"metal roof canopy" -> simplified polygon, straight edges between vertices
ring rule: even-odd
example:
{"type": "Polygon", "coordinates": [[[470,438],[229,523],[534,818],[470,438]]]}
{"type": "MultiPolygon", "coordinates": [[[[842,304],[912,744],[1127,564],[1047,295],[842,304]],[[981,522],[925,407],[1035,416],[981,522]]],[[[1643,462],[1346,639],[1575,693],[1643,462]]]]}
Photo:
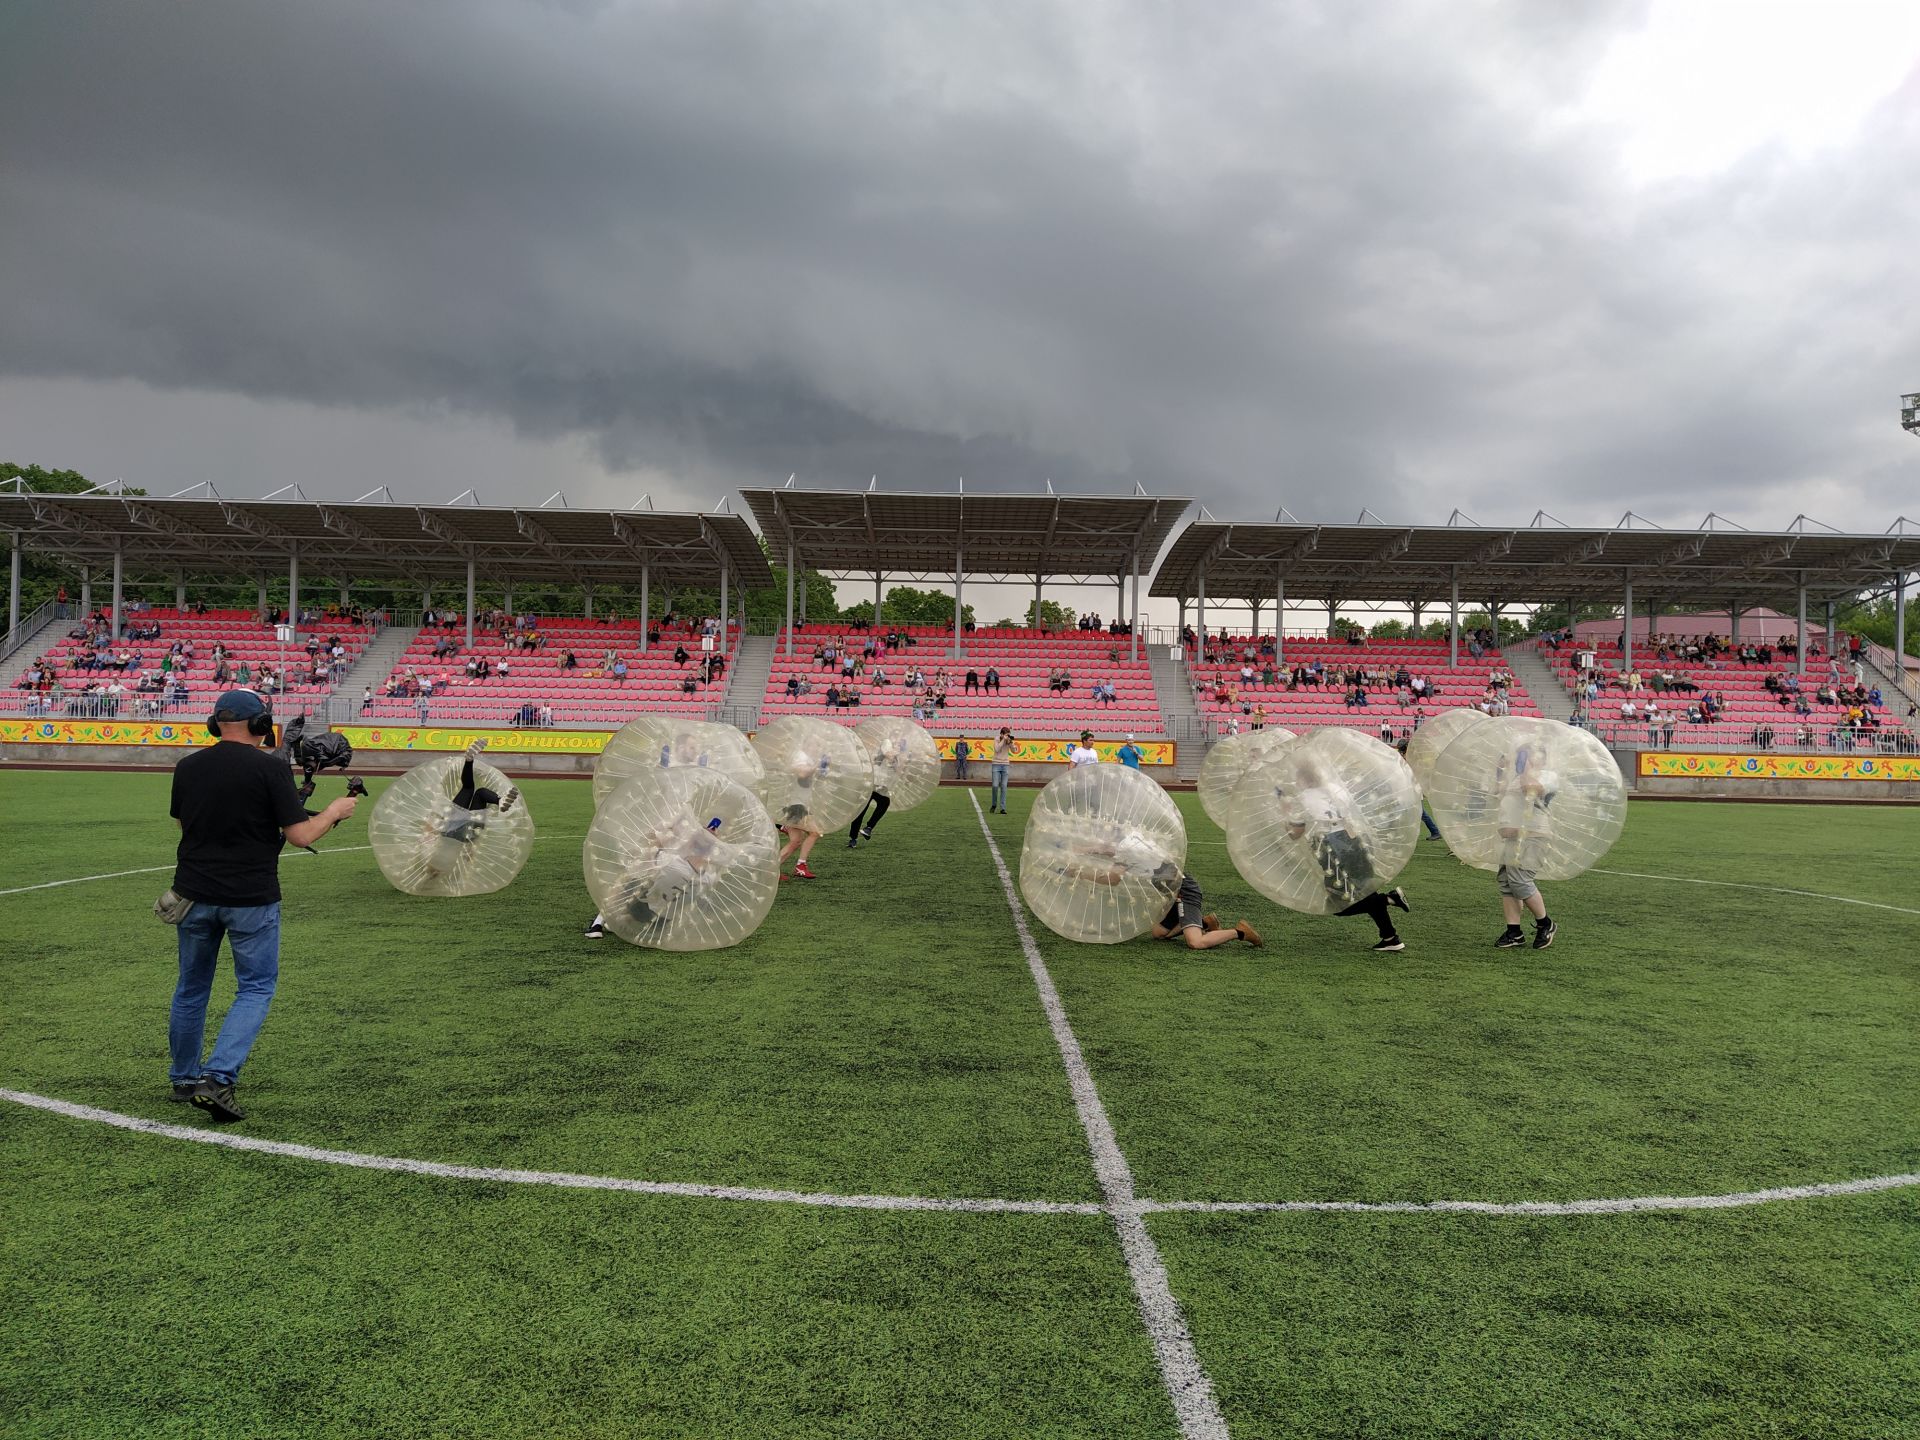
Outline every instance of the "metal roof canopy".
{"type": "Polygon", "coordinates": [[[952,576],[958,570],[982,580],[1022,577],[1111,579],[1131,573],[1137,563],[1144,574],[1192,502],[1185,498],[1139,494],[1117,497],[1064,494],[946,493],[816,490],[783,487],[741,491],[779,561],[792,546],[801,564],[838,579],[883,574],[914,577],[952,576]]]}
{"type": "Polygon", "coordinates": [[[1283,584],[1287,600],[1425,602],[1448,597],[1457,573],[1463,597],[1500,603],[1621,602],[1630,582],[1638,598],[1665,606],[1751,606],[1796,599],[1803,582],[1810,600],[1826,601],[1889,585],[1895,576],[1920,568],[1920,524],[1903,516],[1880,535],[1846,534],[1801,516],[1783,532],[1749,531],[1712,514],[1697,530],[1664,530],[1629,513],[1617,527],[1596,529],[1569,527],[1542,512],[1527,527],[1490,527],[1469,521],[1434,527],[1398,526],[1380,522],[1337,525],[1195,521],[1180,533],[1153,578],[1152,597],[1195,599],[1203,573],[1207,599],[1271,600],[1283,584]]]}
{"type": "Polygon", "coordinates": [[[419,583],[464,576],[469,559],[489,582],[631,583],[638,580],[643,561],[653,581],[676,587],[717,585],[724,562],[735,584],[748,588],[771,588],[773,578],[755,534],[740,515],[642,510],[620,512],[553,508],[291,500],[195,499],[0,492],[0,531],[17,531],[22,546],[73,566],[111,567],[117,552],[127,573],[213,572],[252,575],[282,570],[295,553],[309,575],[341,579],[401,578],[419,583]]]}

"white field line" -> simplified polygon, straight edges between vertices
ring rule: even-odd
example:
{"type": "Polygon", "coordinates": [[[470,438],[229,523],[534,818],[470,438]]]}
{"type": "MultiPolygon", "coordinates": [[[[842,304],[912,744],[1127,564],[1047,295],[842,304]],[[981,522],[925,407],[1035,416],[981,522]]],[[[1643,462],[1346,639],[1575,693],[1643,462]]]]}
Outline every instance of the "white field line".
{"type": "Polygon", "coordinates": [[[781,1203],[821,1207],[876,1210],[923,1210],[983,1213],[1100,1215],[1104,1207],[1093,1203],[882,1195],[856,1195],[642,1180],[564,1172],[471,1166],[379,1155],[262,1139],[209,1128],[173,1125],[11,1089],[0,1089],[0,1099],[75,1119],[104,1124],[119,1129],[224,1148],[349,1167],[467,1181],[544,1186],[711,1199],[781,1203]]]}
{"type": "MultiPolygon", "coordinates": [[[[1116,1208],[1100,1203],[906,1196],[860,1195],[649,1181],[562,1172],[467,1166],[265,1140],[220,1129],[172,1125],[32,1093],[0,1088],[0,1100],[75,1119],[154,1136],[327,1164],[459,1180],[845,1208],[1079,1215],[1110,1213],[1116,1208]]],[[[1920,1172],[1714,1195],[1623,1197],[1554,1202],[1414,1201],[1159,1201],[1140,1197],[1124,1208],[1131,1214],[1190,1213],[1316,1213],[1469,1214],[1508,1217],[1607,1215],[1673,1210],[1716,1210],[1920,1187],[1920,1172]]]]}
{"type": "Polygon", "coordinates": [[[1227,1440],[1229,1433],[1159,1253],[1145,1225],[1130,1171],[1054,984],[1036,944],[1015,886],[977,798],[969,792],[1031,973],[1061,1055],[1096,1174],[1124,1254],[1143,1319],[1184,1440],[1227,1440]]]}
{"type": "MultiPolygon", "coordinates": [[[[0,897],[97,881],[174,871],[175,867],[172,863],[58,880],[0,890],[0,897]]],[[[336,846],[313,852],[297,849],[283,858],[290,859],[309,854],[320,855],[371,851],[372,845],[364,845],[336,846]]],[[[537,831],[534,839],[577,840],[585,837],[575,834],[543,834],[537,831]]]]}
{"type": "Polygon", "coordinates": [[[1911,908],[1837,895],[1791,888],[1768,886],[1748,883],[1637,872],[1628,872],[1595,867],[1592,873],[1628,878],[1639,878],[1721,888],[1734,888],[1764,893],[1817,899],[1910,915],[1920,916],[1920,909],[1911,908]]]}

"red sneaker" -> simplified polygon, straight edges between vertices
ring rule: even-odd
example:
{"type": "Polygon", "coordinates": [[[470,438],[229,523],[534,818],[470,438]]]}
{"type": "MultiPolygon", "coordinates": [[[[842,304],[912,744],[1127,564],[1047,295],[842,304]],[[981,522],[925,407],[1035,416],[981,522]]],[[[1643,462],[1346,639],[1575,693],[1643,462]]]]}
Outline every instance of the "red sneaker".
{"type": "Polygon", "coordinates": [[[805,862],[797,862],[793,872],[796,877],[811,880],[817,878],[805,862]]]}

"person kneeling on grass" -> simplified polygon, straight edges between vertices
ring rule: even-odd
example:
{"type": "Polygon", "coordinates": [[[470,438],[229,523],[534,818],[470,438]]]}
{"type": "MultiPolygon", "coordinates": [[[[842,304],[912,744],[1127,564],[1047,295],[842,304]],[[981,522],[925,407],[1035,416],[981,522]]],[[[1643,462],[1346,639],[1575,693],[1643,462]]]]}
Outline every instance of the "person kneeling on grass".
{"type": "Polygon", "coordinates": [[[1190,873],[1182,872],[1178,893],[1166,916],[1153,927],[1152,934],[1156,940],[1179,938],[1192,950],[1210,949],[1237,940],[1258,948],[1264,944],[1263,937],[1244,919],[1231,928],[1223,928],[1219,915],[1204,912],[1204,895],[1198,883],[1190,873]]]}

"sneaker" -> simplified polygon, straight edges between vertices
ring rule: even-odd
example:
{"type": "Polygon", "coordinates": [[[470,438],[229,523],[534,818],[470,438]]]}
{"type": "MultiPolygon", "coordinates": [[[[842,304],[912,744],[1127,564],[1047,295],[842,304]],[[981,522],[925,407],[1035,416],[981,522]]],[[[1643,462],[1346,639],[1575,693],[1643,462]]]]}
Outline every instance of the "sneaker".
{"type": "Polygon", "coordinates": [[[597,919],[586,927],[583,933],[583,939],[598,940],[604,938],[605,927],[603,922],[597,919]]]}
{"type": "Polygon", "coordinates": [[[1545,949],[1552,945],[1557,934],[1557,924],[1549,918],[1536,925],[1532,949],[1545,949]]]}
{"type": "Polygon", "coordinates": [[[1213,913],[1203,914],[1202,922],[1204,929],[1210,932],[1222,928],[1220,916],[1213,913]]]}
{"type": "Polygon", "coordinates": [[[476,758],[486,749],[488,742],[487,737],[478,737],[467,748],[466,755],[470,758],[476,758]]]}
{"type": "Polygon", "coordinates": [[[235,1103],[235,1088],[233,1084],[220,1081],[211,1076],[204,1076],[194,1086],[190,1099],[193,1105],[205,1111],[215,1122],[230,1122],[243,1120],[246,1114],[235,1103]]]}
{"type": "Polygon", "coordinates": [[[858,841],[858,837],[850,837],[847,843],[847,848],[851,850],[857,848],[858,841]]]}
{"type": "Polygon", "coordinates": [[[168,1098],[171,1103],[182,1104],[191,1102],[198,1082],[189,1081],[172,1083],[168,1098]]]}
{"type": "Polygon", "coordinates": [[[872,831],[870,827],[864,828],[860,831],[860,838],[868,840],[872,839],[872,831]]]}
{"type": "Polygon", "coordinates": [[[1380,940],[1370,948],[1375,952],[1399,952],[1404,951],[1406,947],[1403,939],[1395,935],[1380,940]]]}
{"type": "Polygon", "coordinates": [[[816,877],[806,862],[796,862],[793,873],[798,878],[812,880],[816,877]]]}
{"type": "Polygon", "coordinates": [[[1495,943],[1494,948],[1505,949],[1522,947],[1526,942],[1523,932],[1517,927],[1510,927],[1502,933],[1495,943]]]}
{"type": "Polygon", "coordinates": [[[500,804],[500,812],[503,816],[509,812],[516,803],[519,797],[519,792],[516,787],[511,786],[500,804]]]}
{"type": "Polygon", "coordinates": [[[1241,940],[1252,946],[1257,948],[1264,945],[1264,940],[1256,930],[1247,922],[1243,920],[1233,927],[1241,940]]]}
{"type": "Polygon", "coordinates": [[[1401,888],[1397,887],[1386,893],[1386,898],[1389,904],[1410,913],[1410,906],[1401,888]]]}

